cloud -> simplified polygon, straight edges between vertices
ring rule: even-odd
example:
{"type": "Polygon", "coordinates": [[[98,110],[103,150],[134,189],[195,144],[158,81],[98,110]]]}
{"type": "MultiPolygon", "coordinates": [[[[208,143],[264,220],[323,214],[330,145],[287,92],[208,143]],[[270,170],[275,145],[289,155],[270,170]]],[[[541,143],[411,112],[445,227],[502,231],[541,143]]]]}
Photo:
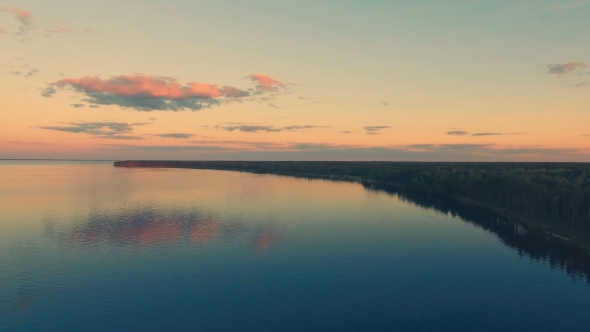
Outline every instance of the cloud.
{"type": "Polygon", "coordinates": [[[280,132],[281,130],[276,128],[272,126],[250,125],[240,125],[236,126],[230,126],[220,127],[224,130],[232,132],[232,131],[253,132],[265,131],[266,132],[280,132]]]}
{"type": "Polygon", "coordinates": [[[81,108],[85,106],[85,104],[70,104],[72,107],[77,108],[81,108]]]}
{"type": "Polygon", "coordinates": [[[578,68],[586,68],[587,66],[586,64],[579,62],[568,62],[570,63],[560,64],[549,64],[547,67],[549,68],[547,73],[556,75],[559,77],[563,75],[567,74],[577,69],[578,68]]]}
{"type": "Polygon", "coordinates": [[[26,78],[30,77],[34,75],[39,72],[39,71],[40,70],[32,68],[34,69],[32,69],[27,73],[23,76],[26,78]]]}
{"type": "MultiPolygon", "coordinates": [[[[50,98],[57,92],[55,88],[50,86],[43,89],[43,90],[41,94],[43,97],[50,98]]],[[[92,108],[92,105],[91,106],[92,108]]]]}
{"type": "MultiPolygon", "coordinates": [[[[53,34],[63,33],[73,31],[68,27],[59,24],[56,20],[49,18],[49,25],[45,28],[37,26],[33,21],[31,12],[27,10],[20,9],[12,7],[0,6],[0,13],[8,13],[13,15],[19,22],[18,31],[15,35],[24,35],[30,32],[37,32],[44,31],[48,37],[53,34]]],[[[6,32],[2,29],[0,29],[4,32],[6,32]]],[[[22,39],[25,40],[30,40],[28,39],[22,39]]]]}
{"type": "Polygon", "coordinates": [[[66,122],[67,126],[40,126],[41,129],[75,133],[81,133],[109,139],[117,139],[124,140],[141,139],[141,136],[124,135],[132,132],[135,126],[143,126],[149,123],[136,123],[114,122],[66,122]]]}
{"type": "Polygon", "coordinates": [[[449,135],[453,135],[464,136],[469,134],[469,132],[463,131],[450,131],[445,134],[449,135]]]}
{"type": "Polygon", "coordinates": [[[479,133],[475,133],[471,135],[476,137],[479,136],[496,136],[515,135],[520,135],[524,133],[520,132],[504,133],[498,132],[483,132],[479,133]]]}
{"type": "Polygon", "coordinates": [[[289,131],[298,130],[302,130],[320,128],[326,128],[329,126],[322,126],[304,125],[297,125],[293,126],[287,126],[280,128],[283,130],[289,131]]]}
{"type": "Polygon", "coordinates": [[[50,26],[44,29],[46,32],[51,33],[57,34],[58,33],[64,33],[69,32],[72,30],[70,28],[60,25],[56,20],[52,19],[50,19],[50,26]]]}
{"type": "Polygon", "coordinates": [[[475,133],[471,136],[497,136],[504,135],[503,133],[493,132],[483,132],[481,133],[475,133]]]}
{"type": "Polygon", "coordinates": [[[249,92],[235,88],[235,87],[228,86],[224,86],[222,90],[225,97],[232,98],[240,98],[247,97],[251,94],[249,92]]]}
{"type": "MultiPolygon", "coordinates": [[[[238,146],[242,148],[253,149],[280,149],[285,147],[286,143],[275,142],[245,141],[227,141],[229,140],[221,141],[209,141],[202,140],[198,141],[189,141],[189,143],[199,146],[211,146],[211,145],[227,148],[227,146],[238,146]]],[[[286,145],[291,146],[289,144],[286,145]]]]}
{"type": "Polygon", "coordinates": [[[484,148],[488,148],[492,146],[491,144],[415,144],[411,145],[408,145],[403,148],[412,150],[423,151],[461,151],[479,149],[484,148]]]}
{"type": "Polygon", "coordinates": [[[485,132],[475,133],[471,134],[470,132],[457,130],[458,131],[450,131],[446,133],[447,135],[468,136],[478,137],[481,136],[491,136],[512,135],[518,135],[523,133],[515,132],[511,133],[491,132],[485,132]]]}
{"type": "Polygon", "coordinates": [[[229,98],[238,98],[247,97],[249,93],[230,86],[220,87],[216,85],[207,83],[188,82],[186,85],[182,85],[173,78],[167,77],[139,75],[123,76],[114,76],[109,79],[102,79],[98,77],[67,78],[49,84],[50,87],[58,87],[63,88],[70,87],[88,97],[82,100],[90,103],[102,105],[116,105],[142,111],[164,110],[177,111],[188,109],[196,110],[220,103],[216,98],[224,97],[229,98]]]}
{"type": "Polygon", "coordinates": [[[257,83],[257,88],[258,90],[267,92],[276,91],[281,87],[285,87],[285,84],[275,79],[263,74],[251,74],[244,79],[249,79],[252,81],[257,83]]]}
{"type": "Polygon", "coordinates": [[[572,85],[570,86],[574,87],[582,87],[586,86],[590,84],[590,82],[582,82],[584,83],[580,83],[572,85]]]}
{"type": "Polygon", "coordinates": [[[273,103],[268,103],[268,106],[275,109],[279,109],[282,108],[273,103]]]}
{"type": "Polygon", "coordinates": [[[259,132],[272,132],[293,131],[297,131],[309,129],[320,128],[327,128],[324,126],[300,125],[288,126],[282,127],[278,127],[266,125],[233,125],[231,126],[225,126],[219,127],[220,129],[232,132],[233,131],[239,131],[252,133],[259,132]]]}
{"type": "Polygon", "coordinates": [[[13,15],[16,19],[20,21],[19,32],[18,34],[22,35],[27,33],[35,27],[32,21],[31,13],[30,11],[21,9],[8,7],[4,6],[0,6],[0,13],[8,13],[13,15]]]}
{"type": "Polygon", "coordinates": [[[195,135],[184,133],[166,133],[164,134],[155,134],[152,136],[156,136],[164,138],[172,138],[181,139],[190,138],[194,136],[195,135]]]}
{"type": "Polygon", "coordinates": [[[17,76],[21,74],[23,72],[19,71],[12,70],[10,73],[11,75],[15,75],[17,76]]]}
{"type": "Polygon", "coordinates": [[[155,159],[212,160],[311,160],[332,161],[336,160],[393,161],[529,161],[590,161],[587,149],[548,148],[531,146],[502,146],[491,144],[422,144],[391,146],[362,146],[304,143],[250,142],[228,141],[194,141],[192,145],[143,146],[137,145],[105,145],[102,152],[110,156],[119,156],[126,159],[155,159]]]}
{"type": "Polygon", "coordinates": [[[103,136],[103,138],[113,139],[118,140],[139,140],[143,138],[141,136],[123,135],[114,135],[112,136],[103,136]]]}
{"type": "Polygon", "coordinates": [[[366,126],[362,128],[366,131],[367,134],[379,134],[380,131],[386,129],[393,128],[390,126],[366,126]]]}
{"type": "Polygon", "coordinates": [[[342,131],[339,133],[348,134],[352,133],[354,132],[348,130],[346,131],[342,131]]]}

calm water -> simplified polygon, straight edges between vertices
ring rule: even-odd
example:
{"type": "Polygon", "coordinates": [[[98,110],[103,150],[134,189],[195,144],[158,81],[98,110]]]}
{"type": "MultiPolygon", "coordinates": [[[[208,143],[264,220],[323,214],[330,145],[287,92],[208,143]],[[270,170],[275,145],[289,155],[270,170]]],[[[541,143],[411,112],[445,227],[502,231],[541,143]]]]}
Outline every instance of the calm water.
{"type": "Polygon", "coordinates": [[[110,163],[0,162],[0,331],[348,331],[590,331],[589,255],[525,228],[480,211],[458,207],[440,199],[384,192],[354,184],[207,170],[131,169],[114,168],[110,163]]]}

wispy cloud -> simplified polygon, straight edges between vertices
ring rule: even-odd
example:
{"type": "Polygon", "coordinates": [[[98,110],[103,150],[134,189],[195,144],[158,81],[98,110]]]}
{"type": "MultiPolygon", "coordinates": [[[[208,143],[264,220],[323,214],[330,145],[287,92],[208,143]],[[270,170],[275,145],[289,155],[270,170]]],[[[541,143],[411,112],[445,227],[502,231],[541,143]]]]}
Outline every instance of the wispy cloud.
{"type": "MultiPolygon", "coordinates": [[[[72,29],[61,24],[54,19],[49,18],[49,23],[46,27],[41,26],[34,22],[32,13],[31,11],[12,7],[0,6],[0,13],[5,13],[13,15],[18,20],[19,24],[17,28],[19,30],[14,34],[19,35],[25,35],[31,32],[38,35],[38,34],[43,33],[47,37],[53,34],[59,34],[73,31],[72,29]]],[[[2,32],[6,32],[5,28],[1,28],[2,32]]]]}
{"type": "Polygon", "coordinates": [[[366,131],[367,134],[378,134],[383,130],[393,128],[390,126],[366,126],[362,128],[366,131]]]}
{"type": "Polygon", "coordinates": [[[34,68],[30,70],[23,76],[26,78],[30,77],[34,75],[39,72],[39,70],[34,68]]]}
{"type": "Polygon", "coordinates": [[[469,135],[469,132],[456,130],[457,131],[450,131],[445,134],[449,135],[453,135],[462,136],[469,135]]]}
{"type": "Polygon", "coordinates": [[[134,127],[147,125],[149,123],[137,123],[115,122],[64,122],[65,126],[41,126],[40,129],[59,131],[73,133],[79,133],[86,134],[103,138],[112,139],[130,140],[135,139],[141,139],[141,136],[127,135],[133,131],[134,127]]]}
{"type": "Polygon", "coordinates": [[[475,133],[471,135],[473,136],[498,136],[505,135],[505,134],[497,132],[484,132],[480,133],[475,133]]]}
{"type": "Polygon", "coordinates": [[[450,131],[446,133],[447,135],[468,136],[472,136],[476,137],[481,136],[493,136],[512,135],[519,135],[523,133],[517,132],[508,133],[496,132],[484,132],[472,133],[465,131],[455,130],[457,131],[450,131]]]}
{"type": "Polygon", "coordinates": [[[556,75],[559,77],[566,74],[570,73],[579,68],[585,68],[588,66],[587,65],[581,62],[567,62],[569,63],[561,64],[551,64],[547,65],[548,69],[547,73],[550,74],[556,75]]]}
{"type": "Polygon", "coordinates": [[[62,25],[55,20],[53,19],[49,19],[50,25],[44,29],[44,31],[51,34],[51,33],[56,34],[69,32],[73,31],[70,28],[62,25]]]}
{"type": "Polygon", "coordinates": [[[194,136],[193,134],[181,133],[165,133],[163,134],[154,134],[153,136],[161,137],[162,138],[166,138],[185,139],[190,138],[194,136]]]}
{"type": "Polygon", "coordinates": [[[36,26],[33,24],[31,12],[27,10],[12,7],[0,6],[0,13],[7,13],[11,14],[18,20],[20,24],[18,28],[19,30],[18,34],[25,34],[32,30],[36,26]]]}
{"type": "Polygon", "coordinates": [[[294,131],[299,131],[318,128],[327,128],[324,126],[302,125],[285,126],[283,127],[277,127],[269,125],[250,125],[238,124],[240,125],[222,126],[217,126],[214,128],[229,131],[238,131],[251,133],[262,132],[271,132],[294,131]]]}
{"type": "Polygon", "coordinates": [[[590,82],[581,82],[583,83],[573,84],[572,87],[581,87],[588,86],[590,83],[590,82]]]}
{"type": "MultiPolygon", "coordinates": [[[[20,76],[22,73],[24,78],[28,78],[38,73],[39,71],[39,70],[35,68],[32,68],[25,72],[24,72],[20,70],[11,70],[10,73],[11,75],[20,76]]],[[[22,66],[25,68],[29,66],[27,65],[22,66]]]]}
{"type": "Polygon", "coordinates": [[[362,160],[403,161],[515,161],[519,160],[542,161],[562,160],[567,157],[571,160],[590,161],[587,151],[576,149],[547,148],[531,146],[502,146],[491,144],[423,144],[392,146],[387,147],[342,145],[306,143],[248,142],[232,141],[193,141],[191,145],[186,146],[178,145],[156,146],[124,145],[111,145],[103,147],[115,155],[119,153],[125,158],[139,158],[143,155],[153,157],[173,159],[177,156],[193,156],[194,159],[209,160],[213,159],[218,160],[362,160]]]}
{"type": "Polygon", "coordinates": [[[285,87],[285,84],[276,79],[275,79],[263,74],[251,74],[245,78],[257,83],[257,89],[261,91],[269,92],[278,90],[278,88],[285,87]]]}
{"type": "Polygon", "coordinates": [[[53,95],[57,93],[57,91],[54,87],[50,86],[42,90],[41,95],[44,97],[49,98],[53,96],[53,95]]]}

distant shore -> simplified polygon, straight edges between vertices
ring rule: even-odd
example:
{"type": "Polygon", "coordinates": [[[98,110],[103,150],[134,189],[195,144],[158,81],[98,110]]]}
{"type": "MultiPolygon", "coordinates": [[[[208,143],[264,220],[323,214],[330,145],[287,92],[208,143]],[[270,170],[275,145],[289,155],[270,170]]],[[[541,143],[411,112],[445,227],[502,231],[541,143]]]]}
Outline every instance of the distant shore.
{"type": "Polygon", "coordinates": [[[222,170],[254,173],[361,183],[366,186],[391,187],[445,196],[463,204],[483,208],[543,232],[558,239],[582,248],[590,253],[590,164],[572,163],[429,163],[407,162],[260,162],[238,161],[115,161],[114,167],[181,168],[222,170]]]}

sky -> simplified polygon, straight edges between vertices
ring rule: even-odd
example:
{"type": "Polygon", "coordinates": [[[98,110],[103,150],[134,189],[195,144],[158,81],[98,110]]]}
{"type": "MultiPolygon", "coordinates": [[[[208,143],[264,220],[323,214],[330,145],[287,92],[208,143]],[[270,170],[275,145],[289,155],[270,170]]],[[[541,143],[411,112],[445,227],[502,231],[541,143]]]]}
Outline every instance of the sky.
{"type": "Polygon", "coordinates": [[[418,161],[590,161],[590,0],[223,0],[209,1],[187,0],[34,0],[0,1],[0,158],[239,160],[363,160],[418,161]]]}

